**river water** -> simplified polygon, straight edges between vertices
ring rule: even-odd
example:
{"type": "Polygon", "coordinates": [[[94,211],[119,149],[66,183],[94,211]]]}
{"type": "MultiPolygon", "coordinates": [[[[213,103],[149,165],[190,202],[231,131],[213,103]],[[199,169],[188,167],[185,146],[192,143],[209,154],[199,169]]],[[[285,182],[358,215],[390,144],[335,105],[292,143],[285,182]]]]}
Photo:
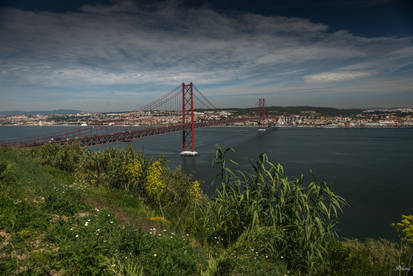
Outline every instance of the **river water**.
{"type": "MultiPolygon", "coordinates": [[[[210,166],[218,144],[224,147],[232,147],[237,151],[227,156],[241,164],[242,169],[248,168],[249,161],[255,159],[261,153],[265,152],[271,160],[283,164],[289,177],[297,176],[312,169],[315,174],[329,183],[334,192],[344,197],[350,205],[344,209],[344,213],[340,215],[338,227],[340,235],[349,238],[377,238],[381,237],[393,239],[397,237],[390,223],[397,221],[402,214],[413,214],[413,129],[362,129],[282,128],[272,129],[264,133],[258,132],[256,128],[217,127],[217,128],[196,129],[196,151],[200,152],[198,157],[179,157],[182,137],[180,133],[149,137],[130,142],[137,151],[143,151],[146,156],[153,157],[165,156],[170,167],[181,166],[184,171],[193,173],[194,177],[201,180],[203,190],[208,194],[213,194],[216,187],[211,183],[218,170],[210,166]]],[[[11,138],[37,135],[61,130],[66,127],[0,127],[0,140],[11,138]]],[[[92,149],[103,149],[107,147],[126,147],[130,143],[116,143],[109,145],[97,146],[92,149]]]]}

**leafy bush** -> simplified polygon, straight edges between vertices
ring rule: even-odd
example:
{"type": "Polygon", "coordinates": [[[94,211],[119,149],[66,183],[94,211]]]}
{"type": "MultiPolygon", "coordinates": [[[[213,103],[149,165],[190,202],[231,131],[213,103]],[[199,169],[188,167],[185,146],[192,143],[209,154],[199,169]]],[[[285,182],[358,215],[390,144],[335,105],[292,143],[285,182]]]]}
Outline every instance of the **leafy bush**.
{"type": "Polygon", "coordinates": [[[125,190],[127,190],[131,189],[130,186],[133,190],[137,190],[141,192],[143,191],[143,184],[145,177],[144,172],[145,174],[144,167],[143,167],[145,163],[138,159],[133,159],[131,162],[126,165],[123,165],[123,171],[127,178],[127,185],[125,186],[125,190]]]}
{"type": "Polygon", "coordinates": [[[97,184],[104,185],[109,188],[114,188],[126,190],[136,190],[140,188],[133,177],[129,175],[125,168],[132,162],[140,162],[143,166],[144,171],[146,167],[146,162],[142,155],[136,153],[131,146],[125,149],[118,150],[110,148],[103,151],[91,151],[89,150],[84,153],[76,172],[76,176],[89,182],[97,184]]]}
{"type": "Polygon", "coordinates": [[[63,170],[73,173],[77,167],[80,160],[82,156],[82,149],[79,143],[66,143],[62,144],[56,143],[51,143],[36,147],[31,148],[27,151],[21,151],[36,160],[43,165],[47,165],[63,170]]]}
{"type": "Polygon", "coordinates": [[[284,245],[283,238],[274,227],[265,227],[257,229],[249,235],[243,234],[235,244],[226,250],[223,254],[219,254],[217,258],[212,258],[209,260],[207,270],[201,274],[205,275],[287,275],[289,271],[282,255],[288,250],[287,248],[283,251],[278,252],[282,245],[284,245]]]}
{"type": "Polygon", "coordinates": [[[411,262],[413,255],[413,251],[411,247],[405,246],[400,247],[397,243],[381,239],[379,240],[368,239],[364,243],[357,240],[347,240],[343,242],[335,240],[331,240],[328,247],[328,255],[325,261],[320,267],[319,271],[324,274],[345,275],[408,275],[409,271],[403,271],[397,269],[400,268],[410,268],[411,262]]]}

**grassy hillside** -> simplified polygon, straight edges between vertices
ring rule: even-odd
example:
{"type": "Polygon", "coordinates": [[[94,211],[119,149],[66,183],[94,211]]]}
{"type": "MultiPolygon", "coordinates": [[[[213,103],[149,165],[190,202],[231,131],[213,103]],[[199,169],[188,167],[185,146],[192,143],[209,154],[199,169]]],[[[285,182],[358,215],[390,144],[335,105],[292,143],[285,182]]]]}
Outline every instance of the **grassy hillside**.
{"type": "Polygon", "coordinates": [[[0,148],[0,275],[7,275],[308,275],[409,275],[406,269],[411,267],[413,252],[411,245],[413,218],[407,216],[396,226],[404,240],[400,243],[383,240],[352,241],[339,239],[334,230],[335,217],[346,202],[330,190],[327,183],[315,180],[289,179],[279,164],[273,164],[262,154],[255,164],[251,176],[243,172],[236,173],[226,157],[231,151],[218,149],[215,161],[220,187],[215,198],[209,198],[202,194],[199,183],[180,171],[167,168],[163,159],[150,160],[128,148],[123,150],[107,150],[103,152],[88,152],[75,145],[50,145],[29,149],[0,148]]]}
{"type": "Polygon", "coordinates": [[[100,187],[95,187],[75,178],[67,172],[47,166],[41,166],[33,161],[20,158],[12,151],[3,152],[1,156],[3,169],[0,199],[1,212],[0,217],[1,240],[0,269],[4,274],[48,274],[68,275],[77,274],[82,275],[112,273],[121,275],[127,272],[133,274],[147,273],[157,275],[189,275],[199,272],[202,261],[201,253],[190,246],[186,238],[171,232],[150,221],[151,211],[145,207],[137,197],[132,194],[118,191],[113,191],[100,187]]]}

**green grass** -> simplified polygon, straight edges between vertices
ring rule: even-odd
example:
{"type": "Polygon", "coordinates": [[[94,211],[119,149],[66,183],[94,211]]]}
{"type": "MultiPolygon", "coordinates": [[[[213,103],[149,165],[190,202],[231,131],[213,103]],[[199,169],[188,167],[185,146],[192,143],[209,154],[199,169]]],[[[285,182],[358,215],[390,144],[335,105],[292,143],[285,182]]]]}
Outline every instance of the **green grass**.
{"type": "Polygon", "coordinates": [[[169,231],[153,233],[140,229],[138,223],[122,223],[117,216],[122,213],[127,222],[131,222],[137,216],[143,221],[150,219],[146,216],[151,212],[134,196],[124,192],[107,190],[101,187],[94,187],[76,179],[68,173],[54,168],[40,165],[33,161],[20,158],[14,151],[2,151],[0,157],[2,166],[0,200],[0,231],[11,237],[7,242],[3,234],[0,258],[0,275],[25,274],[46,274],[52,272],[68,275],[114,274],[126,271],[138,271],[150,275],[188,275],[199,273],[202,266],[202,254],[190,246],[185,238],[169,231]]]}
{"type": "Polygon", "coordinates": [[[112,190],[99,186],[89,186],[86,192],[81,196],[80,200],[99,208],[107,208],[117,215],[117,219],[134,227],[140,227],[147,229],[157,226],[149,219],[155,216],[155,212],[144,204],[140,199],[138,195],[119,190],[112,190]]]}

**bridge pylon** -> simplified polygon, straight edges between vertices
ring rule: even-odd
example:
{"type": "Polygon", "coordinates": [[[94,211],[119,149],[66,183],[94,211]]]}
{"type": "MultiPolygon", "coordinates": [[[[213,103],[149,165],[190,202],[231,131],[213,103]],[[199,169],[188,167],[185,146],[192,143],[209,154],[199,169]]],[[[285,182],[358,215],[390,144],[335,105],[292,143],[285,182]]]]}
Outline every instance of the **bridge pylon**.
{"type": "Polygon", "coordinates": [[[188,84],[182,83],[182,149],[181,156],[195,156],[198,154],[195,150],[194,114],[194,99],[193,86],[192,82],[188,84]]]}
{"type": "Polygon", "coordinates": [[[260,98],[259,101],[259,123],[260,125],[264,125],[265,127],[266,121],[265,104],[265,98],[260,98]]]}

